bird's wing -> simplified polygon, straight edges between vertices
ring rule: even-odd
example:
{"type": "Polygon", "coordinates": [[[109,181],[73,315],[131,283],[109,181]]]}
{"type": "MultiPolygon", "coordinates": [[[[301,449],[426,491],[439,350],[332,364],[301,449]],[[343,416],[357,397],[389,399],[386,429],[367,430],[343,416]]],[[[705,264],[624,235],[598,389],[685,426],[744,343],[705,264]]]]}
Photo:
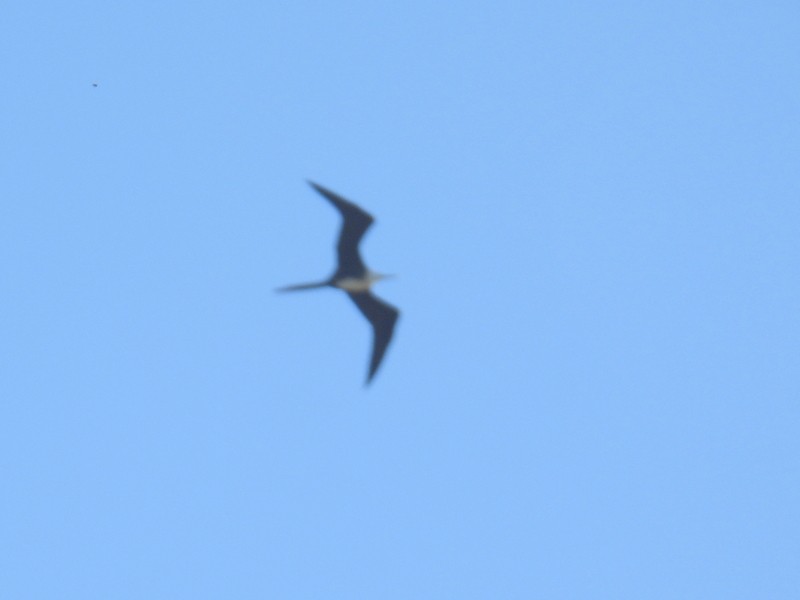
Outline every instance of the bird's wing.
{"type": "Polygon", "coordinates": [[[397,309],[368,292],[364,293],[347,293],[372,326],[374,335],[372,354],[366,384],[370,382],[376,373],[392,337],[394,329],[399,313],[397,309]]]}
{"type": "Polygon", "coordinates": [[[361,239],[365,232],[374,221],[372,216],[355,204],[327,189],[309,180],[309,184],[336,207],[343,217],[343,223],[340,233],[337,247],[340,275],[358,276],[366,270],[360,255],[358,247],[361,239]]]}

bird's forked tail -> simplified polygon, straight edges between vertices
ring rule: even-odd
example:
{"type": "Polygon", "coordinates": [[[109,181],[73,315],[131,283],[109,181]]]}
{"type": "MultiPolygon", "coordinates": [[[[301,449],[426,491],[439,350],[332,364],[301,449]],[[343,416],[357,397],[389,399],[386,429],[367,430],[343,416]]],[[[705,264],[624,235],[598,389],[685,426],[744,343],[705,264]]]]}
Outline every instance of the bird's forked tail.
{"type": "Polygon", "coordinates": [[[321,282],[317,282],[301,284],[292,285],[283,287],[276,289],[277,292],[282,292],[297,291],[313,289],[321,288],[326,287],[330,285],[328,281],[321,282]]]}

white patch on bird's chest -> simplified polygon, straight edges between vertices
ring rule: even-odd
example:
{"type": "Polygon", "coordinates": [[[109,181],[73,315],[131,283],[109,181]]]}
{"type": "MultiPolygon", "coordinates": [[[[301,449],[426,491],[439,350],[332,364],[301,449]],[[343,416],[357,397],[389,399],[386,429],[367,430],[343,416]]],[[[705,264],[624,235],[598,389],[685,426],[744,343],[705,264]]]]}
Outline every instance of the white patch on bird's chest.
{"type": "Polygon", "coordinates": [[[359,293],[369,291],[375,279],[370,278],[356,278],[348,277],[336,281],[334,285],[339,288],[349,292],[359,293]]]}

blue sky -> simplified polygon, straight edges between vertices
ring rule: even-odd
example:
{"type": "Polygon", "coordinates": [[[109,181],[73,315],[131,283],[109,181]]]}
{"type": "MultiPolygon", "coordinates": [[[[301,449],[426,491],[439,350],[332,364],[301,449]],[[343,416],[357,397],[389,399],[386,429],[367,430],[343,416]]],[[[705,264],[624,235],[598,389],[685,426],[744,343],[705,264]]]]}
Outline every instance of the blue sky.
{"type": "Polygon", "coordinates": [[[41,2],[4,2],[0,24],[0,473],[0,598],[28,599],[395,598],[699,599],[796,598],[800,592],[800,241],[800,6],[795,2],[308,2],[41,2]],[[362,248],[371,267],[398,275],[376,291],[403,311],[395,340],[371,389],[363,389],[370,342],[369,327],[345,296],[332,290],[282,297],[273,288],[329,275],[339,216],[303,181],[308,177],[362,204],[378,218],[362,248]]]}

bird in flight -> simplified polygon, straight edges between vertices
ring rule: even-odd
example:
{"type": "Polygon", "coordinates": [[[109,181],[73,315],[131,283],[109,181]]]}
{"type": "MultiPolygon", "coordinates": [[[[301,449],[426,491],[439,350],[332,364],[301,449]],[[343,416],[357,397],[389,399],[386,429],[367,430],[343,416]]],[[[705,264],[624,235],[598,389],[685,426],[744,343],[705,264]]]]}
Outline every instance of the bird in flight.
{"type": "Polygon", "coordinates": [[[288,286],[278,289],[279,292],[306,290],[327,287],[332,287],[344,290],[371,325],[373,330],[373,347],[366,382],[366,386],[371,382],[379,367],[392,337],[399,312],[396,308],[381,300],[371,293],[371,288],[374,283],[389,276],[372,271],[366,267],[360,255],[359,244],[365,233],[374,221],[372,216],[355,204],[318,184],[309,181],[310,185],[333,205],[342,214],[343,222],[337,245],[338,266],[333,275],[325,281],[288,286]]]}

